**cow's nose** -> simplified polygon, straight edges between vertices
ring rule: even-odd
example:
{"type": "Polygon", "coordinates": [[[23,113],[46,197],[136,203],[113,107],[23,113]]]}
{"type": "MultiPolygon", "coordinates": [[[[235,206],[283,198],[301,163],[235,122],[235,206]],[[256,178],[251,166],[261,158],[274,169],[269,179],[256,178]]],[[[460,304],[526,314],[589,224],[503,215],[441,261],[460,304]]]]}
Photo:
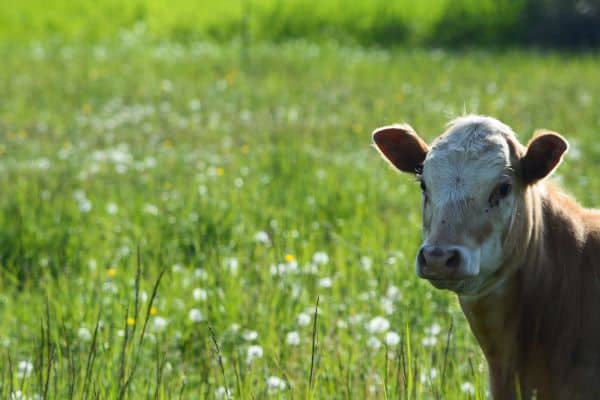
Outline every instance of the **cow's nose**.
{"type": "Polygon", "coordinates": [[[426,245],[420,248],[418,256],[418,264],[421,271],[424,275],[437,275],[437,273],[442,273],[444,275],[443,271],[449,274],[450,270],[456,270],[461,264],[461,254],[458,249],[451,247],[444,247],[432,245],[426,245]]]}

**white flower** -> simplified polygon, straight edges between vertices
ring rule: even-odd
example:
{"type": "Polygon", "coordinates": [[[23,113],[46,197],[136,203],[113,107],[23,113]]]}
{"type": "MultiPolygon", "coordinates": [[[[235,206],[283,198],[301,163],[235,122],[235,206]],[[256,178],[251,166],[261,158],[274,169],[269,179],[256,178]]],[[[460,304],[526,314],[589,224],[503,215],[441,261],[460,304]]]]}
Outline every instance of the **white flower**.
{"type": "Polygon", "coordinates": [[[300,342],[300,337],[299,333],[295,331],[290,331],[286,336],[286,343],[291,346],[297,346],[300,342]]]}
{"type": "Polygon", "coordinates": [[[325,288],[329,288],[332,286],[333,282],[332,278],[328,277],[323,277],[325,278],[320,279],[318,284],[320,285],[318,286],[325,288]]]}
{"type": "Polygon", "coordinates": [[[387,315],[390,315],[394,313],[394,310],[395,308],[392,300],[388,298],[383,298],[381,301],[381,306],[384,311],[387,315]]]}
{"type": "Polygon", "coordinates": [[[159,214],[159,210],[158,207],[152,204],[148,203],[146,203],[143,208],[143,212],[155,216],[159,214]]]}
{"type": "Polygon", "coordinates": [[[348,323],[344,320],[343,319],[339,319],[338,321],[337,319],[336,325],[338,329],[346,329],[348,327],[348,323]]]}
{"type": "Polygon", "coordinates": [[[280,390],[285,390],[286,388],[286,383],[281,378],[274,376],[269,376],[266,381],[269,394],[270,393],[274,393],[280,390]]]}
{"type": "Polygon", "coordinates": [[[388,331],[390,332],[387,332],[384,338],[384,342],[389,346],[394,346],[398,345],[400,341],[400,337],[399,334],[393,331],[388,331]]]}
{"type": "Polygon", "coordinates": [[[462,392],[470,395],[474,395],[475,393],[475,389],[474,385],[470,382],[466,381],[461,384],[461,390],[462,392]]]}
{"type": "Polygon", "coordinates": [[[380,316],[377,316],[369,321],[366,325],[366,329],[371,333],[375,334],[376,333],[381,333],[385,332],[389,329],[390,325],[389,321],[385,318],[380,316]]]}
{"type": "Polygon", "coordinates": [[[319,251],[313,254],[313,262],[317,265],[324,265],[328,263],[329,259],[328,254],[322,251],[319,251]]]}
{"type": "Polygon", "coordinates": [[[427,331],[430,335],[434,336],[438,335],[441,331],[441,326],[437,323],[433,323],[428,329],[427,331]]]}
{"type": "Polygon", "coordinates": [[[16,390],[18,391],[11,392],[10,396],[10,400],[20,400],[26,398],[21,390],[16,390]]]}
{"type": "Polygon", "coordinates": [[[201,288],[195,288],[193,291],[193,296],[194,300],[199,301],[205,301],[207,298],[207,291],[201,288]]]}
{"type": "Polygon", "coordinates": [[[386,293],[386,297],[391,300],[396,300],[400,299],[401,295],[400,290],[399,288],[393,285],[390,285],[387,290],[386,293]]]}
{"type": "Polygon", "coordinates": [[[166,327],[168,323],[167,319],[164,318],[160,316],[156,316],[154,317],[153,318],[153,326],[155,331],[159,332],[163,331],[166,327]]]}
{"type": "Polygon", "coordinates": [[[215,398],[219,400],[230,398],[232,397],[232,394],[231,389],[221,386],[215,390],[215,398]]]}
{"type": "Polygon", "coordinates": [[[298,325],[302,326],[306,326],[310,324],[311,320],[311,316],[305,313],[300,313],[297,318],[297,321],[298,325]]]}
{"type": "Polygon", "coordinates": [[[258,231],[254,236],[254,240],[260,243],[267,244],[271,243],[270,242],[269,234],[264,231],[258,231]]]}
{"type": "Polygon", "coordinates": [[[257,345],[252,345],[248,347],[247,352],[247,358],[246,360],[248,364],[252,363],[255,359],[262,358],[263,354],[263,349],[261,346],[257,345]]]}
{"type": "Polygon", "coordinates": [[[430,368],[432,369],[428,372],[430,373],[425,372],[421,372],[421,373],[420,377],[421,383],[427,383],[428,381],[432,381],[437,377],[438,373],[436,368],[430,368]]]}
{"type": "Polygon", "coordinates": [[[30,376],[33,370],[33,365],[30,361],[23,360],[18,363],[18,366],[17,375],[19,379],[30,376]]]}
{"type": "Polygon", "coordinates": [[[422,339],[422,345],[426,347],[430,347],[435,345],[436,343],[437,345],[437,338],[434,336],[429,336],[422,339]]]}
{"type": "Polygon", "coordinates": [[[229,258],[225,259],[225,264],[226,266],[232,274],[236,274],[238,270],[239,264],[237,258],[233,258],[229,258]]]}
{"type": "Polygon", "coordinates": [[[87,341],[91,340],[92,336],[90,331],[88,328],[84,327],[80,327],[77,332],[77,336],[83,341],[87,342],[87,341]]]}
{"type": "Polygon", "coordinates": [[[371,270],[372,266],[372,261],[370,257],[366,256],[362,256],[360,259],[361,267],[362,265],[363,270],[367,271],[371,270]]]}
{"type": "Polygon", "coordinates": [[[367,340],[367,346],[371,348],[376,350],[380,348],[381,347],[381,343],[380,340],[373,336],[370,336],[367,340]]]}
{"type": "Polygon", "coordinates": [[[242,335],[243,339],[247,341],[253,341],[257,339],[258,338],[258,334],[256,331],[250,330],[246,330],[248,331],[244,331],[242,335]]]}
{"type": "Polygon", "coordinates": [[[196,323],[200,322],[204,320],[204,317],[202,313],[199,309],[193,308],[189,311],[189,318],[192,322],[196,323]]]}

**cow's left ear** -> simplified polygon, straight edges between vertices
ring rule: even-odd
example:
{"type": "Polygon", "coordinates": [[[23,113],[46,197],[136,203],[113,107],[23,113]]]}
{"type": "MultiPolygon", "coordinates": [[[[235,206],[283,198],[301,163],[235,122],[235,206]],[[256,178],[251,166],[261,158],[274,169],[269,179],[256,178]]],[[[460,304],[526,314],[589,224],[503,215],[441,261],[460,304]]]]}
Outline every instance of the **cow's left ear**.
{"type": "Polygon", "coordinates": [[[563,154],[568,150],[568,143],[562,136],[557,133],[543,130],[536,132],[527,147],[526,155],[521,159],[521,172],[524,183],[531,184],[551,174],[558,166],[562,160],[563,154]]]}

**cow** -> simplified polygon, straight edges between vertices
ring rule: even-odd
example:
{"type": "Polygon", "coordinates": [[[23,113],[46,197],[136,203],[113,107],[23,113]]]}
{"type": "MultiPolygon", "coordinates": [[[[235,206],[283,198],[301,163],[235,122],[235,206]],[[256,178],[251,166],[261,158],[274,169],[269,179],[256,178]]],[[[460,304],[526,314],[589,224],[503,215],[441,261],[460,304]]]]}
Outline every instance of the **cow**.
{"type": "Polygon", "coordinates": [[[392,125],[376,129],[372,136],[374,144],[382,156],[396,169],[416,176],[422,192],[422,220],[423,242],[416,256],[416,274],[436,287],[456,293],[463,312],[488,364],[490,391],[494,399],[600,399],[600,212],[582,207],[570,196],[546,179],[560,165],[569,143],[556,132],[537,130],[527,146],[521,145],[511,127],[489,116],[466,115],[451,121],[444,132],[429,145],[407,124],[392,125]]]}

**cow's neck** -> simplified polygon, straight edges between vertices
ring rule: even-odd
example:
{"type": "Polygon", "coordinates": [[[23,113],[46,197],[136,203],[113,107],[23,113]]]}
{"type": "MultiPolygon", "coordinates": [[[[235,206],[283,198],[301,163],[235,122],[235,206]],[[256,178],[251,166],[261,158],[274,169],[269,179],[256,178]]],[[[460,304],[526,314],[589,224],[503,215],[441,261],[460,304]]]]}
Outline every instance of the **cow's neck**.
{"type": "Polygon", "coordinates": [[[541,186],[527,192],[527,197],[516,217],[519,219],[515,228],[518,232],[511,232],[512,237],[518,238],[505,249],[505,253],[514,255],[501,269],[509,272],[498,278],[498,284],[492,285],[492,289],[486,291],[484,295],[476,297],[467,297],[459,296],[460,304],[473,332],[483,351],[490,369],[490,385],[495,398],[513,398],[515,385],[518,385],[518,373],[522,359],[521,348],[519,341],[522,319],[523,270],[526,266],[539,261],[543,237],[541,230],[543,214],[542,200],[545,189],[541,186]]]}

